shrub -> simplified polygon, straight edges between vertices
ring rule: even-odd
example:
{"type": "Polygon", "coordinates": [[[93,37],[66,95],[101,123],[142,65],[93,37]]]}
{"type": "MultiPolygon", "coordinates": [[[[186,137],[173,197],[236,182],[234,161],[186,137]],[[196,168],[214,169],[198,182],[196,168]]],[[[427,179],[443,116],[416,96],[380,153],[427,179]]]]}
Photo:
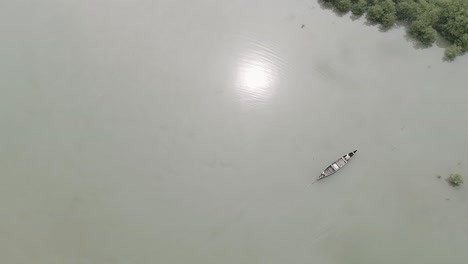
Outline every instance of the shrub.
{"type": "Polygon", "coordinates": [[[457,186],[463,183],[463,179],[461,175],[459,174],[450,174],[449,178],[448,179],[448,180],[452,185],[457,186]]]}
{"type": "Polygon", "coordinates": [[[353,3],[351,7],[351,12],[354,14],[352,15],[360,16],[364,14],[367,10],[367,4],[366,0],[358,0],[357,2],[353,3]]]}
{"type": "Polygon", "coordinates": [[[335,4],[336,9],[341,12],[343,12],[345,13],[349,11],[351,7],[351,0],[337,0],[335,4]]]}
{"type": "Polygon", "coordinates": [[[428,47],[432,45],[435,41],[436,37],[435,31],[432,27],[429,22],[424,19],[418,19],[410,25],[408,32],[409,34],[421,42],[424,46],[428,47]]]}
{"type": "Polygon", "coordinates": [[[455,58],[463,53],[463,51],[461,47],[456,45],[452,45],[446,49],[445,52],[445,58],[450,61],[453,61],[455,58]]]}

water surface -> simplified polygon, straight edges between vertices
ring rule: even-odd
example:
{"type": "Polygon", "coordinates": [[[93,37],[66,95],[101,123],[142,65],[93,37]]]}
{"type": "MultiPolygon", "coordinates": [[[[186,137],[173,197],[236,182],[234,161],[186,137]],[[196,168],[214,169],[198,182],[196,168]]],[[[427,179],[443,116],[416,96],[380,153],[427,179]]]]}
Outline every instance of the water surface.
{"type": "Polygon", "coordinates": [[[2,36],[1,57],[0,168],[3,181],[0,188],[1,220],[0,254],[5,263],[328,263],[462,263],[467,259],[468,227],[468,192],[465,186],[454,188],[435,176],[457,172],[468,175],[468,118],[466,112],[468,55],[450,63],[442,62],[443,48],[416,49],[406,40],[403,28],[384,33],[360,20],[337,16],[314,1],[213,1],[62,1],[46,0],[39,3],[28,1],[11,1],[2,6],[0,20],[2,36]],[[325,167],[340,156],[357,148],[357,155],[346,168],[335,175],[306,188],[325,167]]]}

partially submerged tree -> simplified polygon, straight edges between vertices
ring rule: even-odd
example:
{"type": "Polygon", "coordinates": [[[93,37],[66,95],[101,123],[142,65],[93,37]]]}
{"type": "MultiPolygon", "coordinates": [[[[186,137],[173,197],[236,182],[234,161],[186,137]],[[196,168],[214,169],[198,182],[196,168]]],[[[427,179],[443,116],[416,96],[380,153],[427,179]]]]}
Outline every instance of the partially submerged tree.
{"type": "Polygon", "coordinates": [[[356,0],[352,2],[351,8],[351,12],[356,16],[360,16],[364,14],[367,10],[368,6],[368,4],[366,0],[356,0]]]}
{"type": "Polygon", "coordinates": [[[382,0],[384,1],[379,1],[369,8],[367,12],[367,19],[372,22],[381,24],[384,28],[388,28],[394,25],[394,24],[396,20],[396,10],[395,3],[391,0],[382,0]]]}
{"type": "Polygon", "coordinates": [[[345,13],[349,11],[350,11],[351,5],[352,5],[351,0],[337,0],[335,6],[336,7],[338,11],[345,13]]]}
{"type": "Polygon", "coordinates": [[[428,47],[432,45],[436,38],[436,30],[442,36],[449,41],[452,45],[446,49],[445,55],[448,60],[452,60],[456,57],[468,51],[468,0],[322,0],[336,8],[339,12],[348,12],[350,9],[353,15],[360,16],[367,12],[367,19],[371,22],[380,24],[384,28],[389,28],[393,26],[397,20],[407,23],[408,27],[408,34],[421,42],[424,46],[428,47]]]}
{"type": "Polygon", "coordinates": [[[452,45],[445,50],[445,58],[450,61],[454,60],[455,58],[456,57],[462,54],[463,54],[463,48],[455,44],[453,45],[452,45]]]}
{"type": "Polygon", "coordinates": [[[429,21],[423,18],[419,19],[418,19],[409,25],[408,33],[421,42],[424,46],[428,47],[432,45],[435,41],[436,37],[435,31],[432,27],[429,21]]]}
{"type": "Polygon", "coordinates": [[[450,183],[455,186],[461,185],[463,183],[463,179],[461,175],[459,174],[450,174],[449,178],[448,179],[449,183],[450,183]]]}

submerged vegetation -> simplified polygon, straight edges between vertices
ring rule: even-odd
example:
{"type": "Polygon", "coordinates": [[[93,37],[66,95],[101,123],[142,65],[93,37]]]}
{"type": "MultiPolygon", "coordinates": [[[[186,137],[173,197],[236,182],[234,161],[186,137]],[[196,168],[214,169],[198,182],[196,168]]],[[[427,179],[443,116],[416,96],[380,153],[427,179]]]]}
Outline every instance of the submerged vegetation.
{"type": "Polygon", "coordinates": [[[463,54],[468,51],[468,0],[322,0],[335,7],[337,11],[344,13],[351,11],[354,16],[361,16],[365,14],[368,21],[380,24],[385,30],[391,27],[398,21],[407,24],[407,32],[424,46],[429,48],[436,41],[436,31],[451,44],[445,51],[445,59],[452,60],[458,56],[463,54]]]}
{"type": "Polygon", "coordinates": [[[450,174],[450,175],[447,179],[449,183],[455,186],[457,186],[463,183],[463,177],[459,174],[450,174]]]}

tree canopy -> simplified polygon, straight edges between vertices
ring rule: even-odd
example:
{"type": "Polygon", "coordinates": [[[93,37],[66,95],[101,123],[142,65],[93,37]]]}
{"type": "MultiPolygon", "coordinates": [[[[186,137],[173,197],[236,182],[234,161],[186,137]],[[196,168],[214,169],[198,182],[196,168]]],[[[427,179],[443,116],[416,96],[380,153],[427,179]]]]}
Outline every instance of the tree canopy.
{"type": "Polygon", "coordinates": [[[358,16],[365,14],[367,19],[371,22],[380,24],[384,28],[391,28],[397,20],[408,24],[407,30],[410,35],[427,47],[432,46],[436,39],[436,31],[452,44],[445,50],[445,56],[448,60],[452,60],[458,56],[468,52],[468,0],[323,0],[331,4],[338,11],[344,13],[351,11],[353,15],[358,16]]]}

